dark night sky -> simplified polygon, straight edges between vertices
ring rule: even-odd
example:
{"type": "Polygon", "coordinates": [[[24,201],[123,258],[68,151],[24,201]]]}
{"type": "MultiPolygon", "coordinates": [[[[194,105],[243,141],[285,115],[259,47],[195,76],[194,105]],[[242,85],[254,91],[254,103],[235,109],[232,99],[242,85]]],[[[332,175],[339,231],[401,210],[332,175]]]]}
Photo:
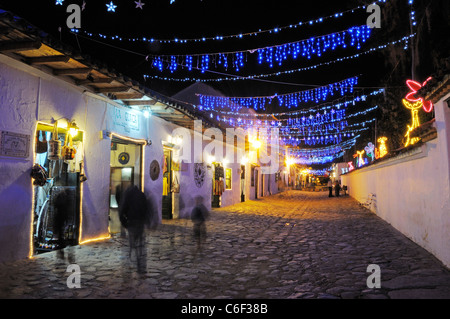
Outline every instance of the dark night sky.
{"type": "MultiPolygon", "coordinates": [[[[86,8],[82,14],[82,30],[126,37],[144,36],[151,38],[171,39],[176,38],[196,38],[243,33],[280,27],[329,15],[356,7],[362,3],[358,1],[291,1],[279,0],[270,2],[249,0],[177,0],[172,4],[167,0],[143,0],[145,10],[137,9],[134,0],[115,0],[114,3],[118,6],[115,13],[107,12],[106,0],[86,0],[86,8]]],[[[77,39],[71,34],[66,26],[67,13],[65,8],[71,3],[82,5],[82,0],[65,0],[63,6],[55,5],[55,0],[35,1],[16,1],[0,0],[2,7],[24,18],[38,27],[87,54],[110,65],[117,70],[138,80],[143,82],[143,74],[177,77],[189,76],[213,78],[217,75],[210,73],[202,74],[198,71],[171,74],[167,72],[161,73],[151,67],[150,63],[145,61],[145,54],[177,54],[219,52],[250,49],[296,41],[310,37],[344,30],[350,27],[365,24],[368,13],[361,9],[337,19],[331,19],[321,23],[277,33],[248,38],[181,44],[133,44],[122,42],[101,40],[101,41],[139,54],[131,53],[85,38],[80,34],[77,39]],[[58,26],[62,26],[62,33],[58,32],[58,26]]],[[[319,68],[315,70],[268,78],[263,81],[254,80],[213,82],[207,83],[229,96],[256,96],[289,93],[312,88],[297,85],[273,83],[268,81],[317,85],[329,84],[361,73],[360,87],[380,86],[380,76],[383,72],[384,65],[380,53],[374,53],[360,58],[319,68]]],[[[268,73],[298,68],[358,53],[353,49],[343,49],[325,54],[320,58],[314,58],[310,60],[298,59],[279,67],[269,69],[250,63],[242,71],[241,75],[268,73]]],[[[170,82],[159,80],[148,80],[144,83],[151,89],[170,96],[193,83],[191,82],[170,82]]],[[[368,42],[363,46],[363,50],[394,39],[382,28],[374,31],[368,42]]],[[[224,74],[228,71],[218,70],[224,74]]]]}

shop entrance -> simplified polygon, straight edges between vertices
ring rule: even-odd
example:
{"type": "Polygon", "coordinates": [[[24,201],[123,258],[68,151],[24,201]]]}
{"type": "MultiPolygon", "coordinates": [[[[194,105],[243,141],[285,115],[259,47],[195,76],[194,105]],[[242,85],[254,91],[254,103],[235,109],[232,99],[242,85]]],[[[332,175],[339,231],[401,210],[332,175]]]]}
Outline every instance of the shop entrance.
{"type": "Polygon", "coordinates": [[[135,185],[140,189],[142,188],[141,181],[142,157],[142,144],[137,143],[130,140],[112,136],[111,143],[110,170],[110,198],[109,221],[109,230],[111,234],[120,233],[125,232],[120,223],[118,209],[123,192],[130,187],[135,185]]]}
{"type": "Polygon", "coordinates": [[[265,180],[265,175],[261,174],[261,178],[260,197],[263,197],[264,196],[265,180]]]}
{"type": "Polygon", "coordinates": [[[80,219],[81,187],[84,154],[83,147],[83,137],[84,133],[75,129],[57,127],[57,123],[53,125],[38,123],[35,134],[35,164],[32,171],[32,175],[34,179],[33,224],[33,255],[47,252],[78,244],[80,219]]]}
{"type": "Polygon", "coordinates": [[[162,218],[167,219],[173,219],[172,198],[172,191],[173,175],[172,158],[173,154],[171,148],[163,147],[164,156],[163,169],[163,182],[162,205],[162,218]]]}
{"type": "Polygon", "coordinates": [[[251,167],[251,186],[255,187],[254,188],[254,192],[255,198],[256,200],[258,197],[258,171],[257,171],[255,166],[253,164],[251,167]]]}
{"type": "Polygon", "coordinates": [[[224,180],[225,176],[224,175],[224,167],[220,164],[222,163],[217,163],[213,162],[212,164],[214,169],[213,173],[212,188],[212,201],[211,203],[212,207],[220,207],[221,205],[221,197],[225,189],[224,180]]]}
{"type": "Polygon", "coordinates": [[[245,202],[245,165],[241,165],[241,202],[245,202]]]}

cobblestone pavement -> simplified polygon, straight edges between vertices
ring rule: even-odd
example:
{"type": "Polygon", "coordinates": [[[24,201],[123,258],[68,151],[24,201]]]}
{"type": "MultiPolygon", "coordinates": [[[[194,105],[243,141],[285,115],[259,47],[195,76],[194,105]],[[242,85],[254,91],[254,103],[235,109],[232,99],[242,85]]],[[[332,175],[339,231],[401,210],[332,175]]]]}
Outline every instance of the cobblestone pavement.
{"type": "Polygon", "coordinates": [[[137,274],[135,262],[128,257],[128,244],[126,238],[115,237],[109,240],[66,248],[63,259],[55,252],[44,254],[32,259],[0,264],[0,298],[127,298],[188,299],[241,298],[256,299],[323,298],[450,298],[450,273],[437,259],[401,234],[374,214],[361,207],[351,197],[329,198],[325,192],[288,191],[280,194],[223,208],[213,210],[207,226],[208,236],[201,251],[197,252],[192,235],[192,223],[188,220],[176,220],[166,221],[155,230],[148,233],[146,243],[147,259],[147,273],[137,274]],[[68,289],[67,280],[71,273],[66,271],[69,264],[78,264],[81,270],[81,288],[68,289]],[[366,271],[369,264],[378,264],[381,270],[381,288],[367,288],[367,278],[372,274],[366,271]]]}

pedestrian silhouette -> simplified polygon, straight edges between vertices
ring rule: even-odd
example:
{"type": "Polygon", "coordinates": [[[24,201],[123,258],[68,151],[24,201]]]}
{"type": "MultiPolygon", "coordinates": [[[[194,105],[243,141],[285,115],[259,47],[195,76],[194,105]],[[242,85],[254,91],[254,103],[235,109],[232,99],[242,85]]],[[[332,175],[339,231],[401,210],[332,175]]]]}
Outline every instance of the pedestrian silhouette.
{"type": "Polygon", "coordinates": [[[194,238],[196,242],[197,246],[197,251],[202,249],[202,245],[206,239],[206,221],[209,217],[209,213],[203,202],[204,201],[202,196],[197,196],[195,199],[195,205],[191,213],[191,219],[193,223],[193,230],[194,238]]]}
{"type": "Polygon", "coordinates": [[[333,185],[331,179],[331,177],[328,181],[328,184],[327,184],[329,191],[329,197],[333,197],[332,192],[333,185]]]}
{"type": "MultiPolygon", "coordinates": [[[[123,191],[122,186],[119,184],[118,184],[115,189],[115,197],[118,207],[120,207],[121,199],[122,199],[123,191]]],[[[121,227],[120,236],[124,238],[125,236],[126,238],[126,233],[125,229],[123,225],[121,225],[121,227]]]]}
{"type": "MultiPolygon", "coordinates": [[[[70,196],[67,189],[62,188],[60,192],[56,195],[54,200],[53,231],[55,236],[57,236],[57,257],[61,259],[65,259],[64,249],[67,245],[65,228],[66,230],[66,223],[68,218],[69,210],[70,196]]],[[[69,262],[73,263],[75,259],[72,251],[70,250],[68,251],[69,255],[68,256],[69,262]]]]}
{"type": "Polygon", "coordinates": [[[340,187],[341,189],[339,181],[336,181],[335,184],[335,196],[338,197],[339,197],[340,187]]]}
{"type": "Polygon", "coordinates": [[[64,231],[65,233],[65,224],[68,207],[68,195],[65,189],[62,189],[56,196],[54,200],[54,234],[58,237],[57,244],[58,249],[63,249],[66,245],[65,236],[64,231]]]}
{"type": "Polygon", "coordinates": [[[119,212],[119,218],[124,228],[128,230],[129,244],[129,257],[131,261],[133,251],[135,251],[138,273],[145,273],[146,269],[145,242],[145,226],[150,226],[150,219],[147,199],[145,194],[135,185],[128,188],[124,193],[120,201],[119,212]]]}

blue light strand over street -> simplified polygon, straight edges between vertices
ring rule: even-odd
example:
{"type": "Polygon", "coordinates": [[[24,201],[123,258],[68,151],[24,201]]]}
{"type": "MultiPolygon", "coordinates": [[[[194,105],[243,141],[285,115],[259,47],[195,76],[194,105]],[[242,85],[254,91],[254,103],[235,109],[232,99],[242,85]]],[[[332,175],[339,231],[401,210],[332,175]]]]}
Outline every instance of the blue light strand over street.
{"type": "Polygon", "coordinates": [[[230,66],[238,73],[245,66],[249,54],[257,53],[257,63],[266,65],[272,68],[276,65],[280,66],[289,59],[294,60],[301,58],[310,59],[314,56],[321,57],[323,53],[336,50],[338,48],[344,49],[350,47],[360,50],[363,43],[365,43],[372,33],[371,29],[365,25],[361,26],[353,27],[343,31],[279,45],[240,51],[209,53],[181,55],[149,55],[145,58],[150,62],[151,66],[161,72],[168,69],[173,73],[177,69],[177,65],[181,65],[190,71],[196,66],[204,73],[214,67],[216,69],[219,67],[227,71],[230,66]]]}

